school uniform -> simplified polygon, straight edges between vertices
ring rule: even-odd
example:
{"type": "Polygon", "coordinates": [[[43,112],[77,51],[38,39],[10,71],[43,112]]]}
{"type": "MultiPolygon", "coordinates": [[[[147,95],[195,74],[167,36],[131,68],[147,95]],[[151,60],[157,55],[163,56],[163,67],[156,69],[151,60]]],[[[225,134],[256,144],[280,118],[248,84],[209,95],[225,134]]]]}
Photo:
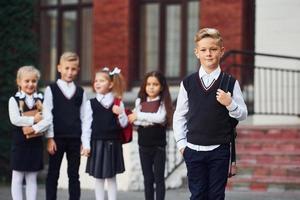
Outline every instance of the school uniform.
{"type": "MultiPolygon", "coordinates": [[[[87,161],[86,172],[90,175],[98,179],[111,178],[125,171],[122,147],[121,140],[121,133],[122,127],[126,126],[128,122],[128,119],[124,111],[118,116],[113,113],[112,109],[114,105],[114,97],[112,93],[108,93],[104,95],[98,93],[96,97],[88,101],[86,107],[85,113],[85,117],[83,125],[82,143],[84,149],[90,149],[90,155],[87,161]]],[[[120,107],[124,109],[124,105],[125,104],[121,103],[120,107]]]]}
{"type": "Polygon", "coordinates": [[[175,139],[179,149],[185,148],[183,155],[187,166],[189,187],[191,194],[190,200],[216,200],[225,198],[225,188],[227,181],[228,170],[230,154],[230,143],[231,133],[230,117],[240,120],[244,120],[247,115],[247,108],[244,102],[238,81],[235,81],[232,97],[232,101],[230,105],[226,107],[220,104],[216,99],[216,93],[221,81],[222,72],[220,66],[208,75],[204,70],[202,66],[199,71],[185,78],[181,83],[177,100],[177,104],[173,120],[173,127],[175,139]]]}
{"type": "Polygon", "coordinates": [[[56,83],[52,84],[46,88],[45,93],[44,107],[43,107],[45,119],[52,122],[46,136],[48,138],[53,138],[57,146],[57,150],[54,155],[49,155],[49,167],[46,182],[46,200],[52,200],[56,199],[57,189],[57,183],[59,176],[60,168],[64,153],[66,153],[68,163],[69,191],[69,199],[74,200],[80,199],[80,184],[79,179],[80,151],[81,143],[80,139],[82,130],[81,124],[84,115],[83,111],[86,99],[86,96],[83,89],[72,82],[68,83],[60,79],[58,79],[56,83]]]}
{"type": "Polygon", "coordinates": [[[137,115],[137,120],[133,123],[138,126],[138,139],[140,160],[144,179],[145,200],[163,200],[165,196],[165,186],[164,175],[166,156],[166,152],[165,148],[166,144],[166,110],[164,104],[161,102],[159,97],[156,98],[151,100],[148,98],[146,102],[141,102],[141,99],[137,98],[135,105],[135,111],[137,115]],[[154,182],[155,184],[155,188],[156,198],[154,198],[154,182]],[[150,107],[148,111],[147,107],[150,107]],[[154,109],[151,107],[155,107],[154,109]]]}
{"type": "MultiPolygon", "coordinates": [[[[20,101],[24,101],[23,113],[24,112],[33,110],[37,109],[35,104],[38,99],[42,100],[43,98],[42,94],[35,93],[31,96],[27,95],[23,92],[17,92],[15,96],[11,97],[9,100],[9,112],[10,120],[13,126],[12,136],[11,159],[11,166],[12,170],[20,171],[25,172],[34,172],[39,171],[43,169],[43,142],[42,137],[37,137],[26,139],[26,137],[23,133],[22,128],[24,126],[34,126],[34,116],[22,116],[19,107],[20,101]]],[[[47,129],[47,126],[43,129],[39,129],[42,131],[47,129]]]]}

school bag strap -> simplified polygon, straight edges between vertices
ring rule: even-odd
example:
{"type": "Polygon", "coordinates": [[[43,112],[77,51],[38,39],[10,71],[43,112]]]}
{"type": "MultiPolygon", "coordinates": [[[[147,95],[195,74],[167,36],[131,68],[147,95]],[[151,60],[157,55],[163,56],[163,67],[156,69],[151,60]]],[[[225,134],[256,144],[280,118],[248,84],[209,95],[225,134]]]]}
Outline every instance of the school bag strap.
{"type": "MultiPolygon", "coordinates": [[[[122,126],[121,137],[121,143],[124,144],[128,143],[132,141],[133,128],[132,124],[128,122],[127,126],[123,128],[122,126]]],[[[120,106],[121,102],[121,99],[119,98],[115,98],[114,101],[114,105],[119,106],[120,106]]],[[[127,116],[132,113],[129,109],[125,109],[125,112],[127,116]]]]}
{"type": "MultiPolygon", "coordinates": [[[[236,175],[236,150],[235,139],[237,135],[236,128],[237,125],[239,121],[237,119],[230,117],[231,131],[231,153],[230,160],[231,160],[229,168],[229,172],[228,176],[229,178],[235,175],[236,175]]],[[[230,92],[232,96],[233,95],[233,91],[236,79],[232,76],[231,75],[224,72],[222,72],[221,79],[219,87],[221,89],[225,92],[230,92]]]]}
{"type": "Polygon", "coordinates": [[[121,99],[119,98],[115,98],[114,101],[114,105],[119,106],[120,106],[121,99]]]}
{"type": "MultiPolygon", "coordinates": [[[[234,77],[229,74],[228,74],[224,72],[222,72],[221,77],[222,75],[220,83],[218,88],[223,90],[223,91],[227,93],[228,92],[230,92],[232,96],[233,95],[233,91],[236,80],[234,77]]],[[[237,119],[230,117],[230,122],[232,127],[235,128],[237,125],[239,121],[237,119]]]]}

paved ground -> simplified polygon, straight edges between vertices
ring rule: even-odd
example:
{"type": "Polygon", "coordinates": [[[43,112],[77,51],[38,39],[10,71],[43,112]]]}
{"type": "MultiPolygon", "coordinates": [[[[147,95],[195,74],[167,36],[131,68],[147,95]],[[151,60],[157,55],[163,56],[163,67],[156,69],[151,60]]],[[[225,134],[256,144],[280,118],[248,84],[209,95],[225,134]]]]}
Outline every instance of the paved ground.
{"type": "MultiPolygon", "coordinates": [[[[300,191],[278,192],[246,192],[242,191],[238,192],[237,191],[233,192],[226,192],[226,200],[300,200],[300,191]]],[[[189,192],[185,189],[178,189],[176,190],[168,190],[166,194],[166,200],[188,200],[189,192]]],[[[143,200],[143,191],[133,192],[127,192],[119,191],[118,194],[118,200],[143,200]]],[[[9,186],[0,186],[0,200],[11,200],[10,190],[9,186]]],[[[82,190],[81,200],[94,200],[94,194],[92,190],[82,190]]],[[[58,200],[68,200],[68,190],[58,190],[58,200]]],[[[42,200],[45,199],[44,188],[40,186],[38,193],[38,200],[42,200]]]]}

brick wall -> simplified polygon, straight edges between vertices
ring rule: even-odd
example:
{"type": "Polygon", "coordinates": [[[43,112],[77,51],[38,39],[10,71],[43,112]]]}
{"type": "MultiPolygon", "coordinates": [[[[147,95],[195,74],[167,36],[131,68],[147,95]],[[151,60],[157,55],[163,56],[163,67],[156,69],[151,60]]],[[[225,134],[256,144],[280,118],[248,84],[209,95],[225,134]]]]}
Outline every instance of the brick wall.
{"type": "Polygon", "coordinates": [[[130,31],[130,4],[130,0],[114,0],[113,2],[109,0],[93,0],[93,15],[94,19],[93,28],[93,36],[94,64],[95,62],[94,71],[104,66],[120,66],[123,74],[126,78],[129,77],[129,67],[130,59],[131,55],[129,50],[131,45],[131,40],[129,35],[130,31]]]}
{"type": "MultiPolygon", "coordinates": [[[[254,0],[202,0],[200,4],[200,27],[213,27],[218,29],[221,33],[223,37],[224,41],[225,50],[245,50],[254,51],[254,17],[255,13],[254,0]]],[[[231,71],[230,73],[234,75],[238,79],[242,85],[247,85],[253,78],[253,71],[250,69],[246,69],[242,71],[231,71]]],[[[239,63],[249,63],[253,62],[252,58],[241,56],[237,56],[235,60],[239,63]]]]}
{"type": "Polygon", "coordinates": [[[253,32],[252,27],[243,25],[249,23],[247,17],[252,18],[250,11],[251,6],[250,2],[253,0],[248,1],[242,0],[202,0],[200,4],[200,27],[214,27],[219,29],[224,39],[224,44],[227,50],[232,49],[240,49],[249,48],[252,46],[246,43],[250,42],[253,43],[249,38],[245,38],[245,33],[253,32]]]}
{"type": "MultiPolygon", "coordinates": [[[[95,69],[105,65],[111,66],[118,65],[123,69],[123,74],[129,82],[136,75],[137,69],[134,69],[138,54],[136,50],[137,41],[135,42],[137,34],[136,28],[138,27],[138,10],[137,1],[123,0],[114,0],[113,2],[109,0],[94,0],[93,3],[94,20],[93,29],[93,44],[95,69]]],[[[254,13],[252,9],[254,5],[253,0],[201,0],[200,5],[200,27],[214,27],[220,30],[224,38],[226,49],[244,49],[253,50],[254,46],[254,30],[253,25],[254,13]]]]}

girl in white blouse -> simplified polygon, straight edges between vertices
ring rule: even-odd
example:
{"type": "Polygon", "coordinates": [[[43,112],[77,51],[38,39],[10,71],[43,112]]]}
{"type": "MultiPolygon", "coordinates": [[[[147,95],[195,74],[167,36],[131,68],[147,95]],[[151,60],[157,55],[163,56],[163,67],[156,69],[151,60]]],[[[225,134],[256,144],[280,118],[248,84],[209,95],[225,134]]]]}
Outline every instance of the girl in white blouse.
{"type": "Polygon", "coordinates": [[[165,148],[166,144],[166,128],[170,125],[172,116],[172,110],[171,99],[168,86],[165,78],[161,72],[153,71],[146,74],[143,81],[135,104],[135,108],[133,112],[129,117],[130,122],[134,122],[134,124],[138,126],[138,136],[139,152],[142,170],[144,178],[145,198],[147,200],[163,200],[165,197],[165,188],[164,175],[166,156],[165,148]]]}
{"type": "Polygon", "coordinates": [[[41,112],[43,95],[36,92],[38,81],[40,77],[40,72],[35,68],[31,66],[23,66],[18,70],[16,79],[19,91],[9,99],[9,117],[13,127],[11,162],[12,174],[11,192],[13,200],[23,199],[22,194],[23,180],[25,177],[26,183],[26,200],[35,200],[37,192],[37,174],[43,167],[43,148],[42,137],[36,137],[38,133],[45,131],[49,125],[42,120],[41,112]],[[35,113],[34,115],[28,116],[24,113],[31,113],[35,113]]]}
{"type": "Polygon", "coordinates": [[[121,101],[120,106],[115,105],[115,99],[122,97],[124,85],[120,69],[116,68],[112,71],[107,68],[103,68],[102,70],[96,73],[94,83],[94,89],[96,92],[96,97],[87,101],[83,123],[82,144],[83,146],[82,155],[88,156],[86,171],[87,173],[95,178],[95,194],[96,200],[104,200],[104,183],[107,182],[108,198],[110,200],[117,200],[117,193],[116,174],[124,172],[124,164],[121,140],[121,129],[127,125],[128,119],[124,109],[124,105],[121,101]]]}

